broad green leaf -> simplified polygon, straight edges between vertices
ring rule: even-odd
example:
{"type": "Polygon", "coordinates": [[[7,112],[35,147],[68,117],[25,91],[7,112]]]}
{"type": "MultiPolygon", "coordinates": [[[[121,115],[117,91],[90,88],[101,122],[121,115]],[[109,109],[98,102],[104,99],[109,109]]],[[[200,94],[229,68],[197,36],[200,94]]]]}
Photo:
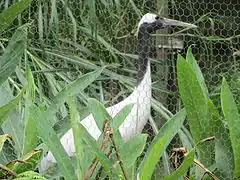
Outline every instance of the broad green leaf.
{"type": "Polygon", "coordinates": [[[98,101],[95,99],[91,98],[88,100],[88,104],[89,110],[90,110],[97,125],[100,130],[104,129],[103,128],[104,122],[106,120],[110,120],[108,121],[112,122],[112,117],[109,115],[107,111],[102,104],[98,101]]]}
{"type": "Polygon", "coordinates": [[[225,179],[233,179],[234,161],[234,157],[233,155],[231,142],[227,130],[224,126],[222,119],[222,117],[220,116],[218,111],[211,100],[209,100],[209,113],[211,116],[212,127],[213,127],[215,134],[215,158],[217,170],[216,175],[225,179]]]}
{"type": "Polygon", "coordinates": [[[208,95],[208,90],[206,85],[205,82],[203,75],[198,65],[194,56],[193,56],[191,47],[189,47],[187,52],[186,59],[186,60],[191,68],[192,68],[192,71],[195,72],[196,78],[197,76],[198,82],[199,82],[203,92],[207,99],[208,95]]]}
{"type": "Polygon", "coordinates": [[[143,151],[146,144],[147,139],[148,135],[146,134],[138,134],[123,144],[119,149],[120,155],[125,167],[128,168],[129,168],[133,165],[136,160],[141,154],[143,151]]]}
{"type": "Polygon", "coordinates": [[[230,136],[231,141],[234,155],[234,166],[235,164],[234,170],[234,174],[235,178],[236,178],[240,177],[240,118],[239,114],[238,109],[233,96],[227,83],[225,79],[223,79],[221,91],[221,103],[224,116],[228,123],[229,130],[230,136]]]}
{"type": "MultiPolygon", "coordinates": [[[[72,83],[68,85],[59,92],[53,99],[48,109],[47,110],[48,117],[51,119],[55,114],[63,103],[66,102],[69,96],[72,96],[78,93],[83,90],[99,77],[102,72],[104,68],[101,68],[86,74],[82,76],[76,80],[72,83]]],[[[53,124],[52,125],[53,127],[53,124]]]]}
{"type": "Polygon", "coordinates": [[[32,0],[23,0],[21,1],[16,3],[10,6],[7,10],[3,11],[0,15],[0,33],[10,25],[11,25],[15,18],[28,7],[32,0]]]}
{"type": "Polygon", "coordinates": [[[65,151],[60,141],[48,120],[48,115],[46,111],[41,111],[38,107],[33,105],[34,106],[29,107],[30,112],[31,116],[34,116],[34,119],[36,124],[38,135],[47,146],[52,153],[54,157],[58,163],[59,168],[62,174],[65,178],[70,180],[77,179],[75,175],[75,171],[72,163],[69,157],[65,151]]]}
{"type": "Polygon", "coordinates": [[[155,167],[163,153],[166,149],[173,138],[179,130],[183,125],[183,123],[186,117],[186,113],[184,109],[183,109],[176,114],[168,121],[164,124],[164,126],[160,129],[158,133],[153,140],[146,154],[144,159],[141,164],[139,170],[139,175],[141,180],[150,180],[155,167]]]}
{"type": "Polygon", "coordinates": [[[184,160],[180,166],[181,167],[179,167],[172,173],[164,178],[164,180],[176,180],[181,177],[185,176],[190,167],[193,163],[194,161],[194,157],[195,151],[194,149],[190,151],[187,155],[187,156],[184,157],[184,160]]]}
{"type": "MultiPolygon", "coordinates": [[[[189,124],[191,133],[196,144],[197,143],[204,139],[215,135],[211,126],[211,123],[208,111],[208,99],[205,94],[202,90],[200,83],[192,69],[188,63],[183,57],[179,55],[177,62],[177,69],[178,79],[179,91],[187,114],[188,124],[189,124]]],[[[202,143],[198,146],[200,153],[200,161],[207,167],[211,165],[214,161],[214,143],[210,142],[202,143]]]]}
{"type": "Polygon", "coordinates": [[[8,139],[12,140],[12,137],[8,134],[2,134],[4,135],[0,135],[0,152],[1,152],[4,144],[8,139]]]}
{"type": "Polygon", "coordinates": [[[29,106],[30,108],[33,104],[35,99],[35,85],[33,76],[30,68],[27,65],[27,72],[26,70],[27,78],[27,82],[28,82],[26,95],[25,102],[25,119],[24,136],[23,141],[24,141],[23,145],[22,154],[25,154],[35,148],[38,142],[37,131],[35,122],[33,118],[35,117],[33,116],[29,116],[29,106]]]}
{"type": "Polygon", "coordinates": [[[32,151],[28,153],[22,157],[18,160],[12,161],[7,164],[8,169],[9,168],[18,174],[24,172],[28,170],[34,170],[38,164],[42,156],[42,151],[40,150],[32,150],[32,151]]]}
{"type": "Polygon", "coordinates": [[[76,105],[76,103],[73,97],[70,97],[68,101],[69,108],[70,110],[70,117],[73,134],[74,139],[75,153],[76,158],[77,162],[77,173],[78,179],[83,179],[84,175],[83,167],[84,165],[81,160],[82,159],[84,158],[84,153],[83,142],[82,138],[81,138],[83,134],[81,131],[81,130],[78,125],[79,123],[79,119],[80,119],[76,105]]]}
{"type": "Polygon", "coordinates": [[[2,125],[4,121],[8,118],[9,114],[13,111],[18,104],[22,98],[24,93],[26,89],[25,86],[18,95],[12,100],[7,104],[1,107],[0,108],[0,125],[2,125]]]}
{"type": "Polygon", "coordinates": [[[21,60],[23,55],[26,48],[27,40],[27,25],[25,25],[18,28],[11,38],[7,47],[4,52],[4,53],[0,58],[0,85],[2,85],[15,70],[21,60]]]}
{"type": "Polygon", "coordinates": [[[99,147],[98,142],[94,139],[92,137],[88,132],[83,125],[79,123],[78,126],[80,130],[83,135],[81,136],[86,144],[89,146],[89,150],[90,148],[92,153],[93,151],[99,162],[100,162],[104,169],[106,174],[111,178],[109,179],[116,179],[113,177],[116,177],[116,174],[113,168],[112,168],[110,160],[108,159],[104,153],[104,152],[101,151],[99,147]]]}

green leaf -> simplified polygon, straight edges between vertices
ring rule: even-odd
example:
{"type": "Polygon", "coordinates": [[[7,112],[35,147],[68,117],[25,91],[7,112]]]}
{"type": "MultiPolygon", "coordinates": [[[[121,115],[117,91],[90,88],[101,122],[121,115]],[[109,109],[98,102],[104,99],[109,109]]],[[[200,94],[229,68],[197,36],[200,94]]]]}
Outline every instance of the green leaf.
{"type": "Polygon", "coordinates": [[[8,134],[2,134],[4,135],[0,135],[0,152],[1,152],[4,144],[8,139],[12,140],[12,137],[8,134]]]}
{"type": "Polygon", "coordinates": [[[75,151],[75,155],[77,160],[77,173],[78,179],[83,179],[84,175],[83,167],[84,165],[82,160],[85,156],[84,155],[84,151],[82,138],[81,138],[83,134],[81,131],[81,130],[78,125],[79,123],[80,116],[79,116],[75,101],[73,97],[70,97],[68,101],[68,103],[70,111],[70,117],[73,134],[74,140],[75,151]]]}
{"type": "Polygon", "coordinates": [[[88,104],[89,110],[90,110],[97,125],[100,130],[104,129],[103,128],[104,121],[107,119],[108,120],[111,122],[112,122],[112,118],[108,113],[107,111],[101,103],[95,99],[91,98],[88,100],[88,104]]]}
{"type": "Polygon", "coordinates": [[[120,126],[126,118],[130,113],[132,109],[134,104],[129,104],[124,107],[114,116],[113,121],[113,127],[115,133],[117,129],[118,130],[120,126]]]}
{"type": "Polygon", "coordinates": [[[34,116],[29,116],[29,106],[30,108],[33,104],[35,99],[35,85],[33,76],[30,68],[27,65],[27,70],[26,70],[28,86],[26,94],[25,103],[25,119],[24,136],[23,141],[24,141],[23,145],[22,154],[25,154],[35,148],[38,142],[37,132],[37,128],[35,123],[34,116]]]}
{"type": "Polygon", "coordinates": [[[34,106],[29,107],[30,112],[32,117],[33,116],[36,124],[37,130],[39,136],[48,147],[52,153],[54,157],[58,163],[59,168],[63,176],[67,179],[71,180],[76,179],[74,167],[69,157],[65,151],[60,141],[48,120],[48,113],[45,111],[41,111],[38,107],[33,105],[34,106]]]}
{"type": "MultiPolygon", "coordinates": [[[[197,78],[197,75],[193,71],[187,61],[185,61],[183,57],[179,55],[177,61],[177,70],[179,90],[187,115],[188,123],[189,124],[191,133],[196,144],[197,143],[204,139],[215,135],[215,132],[213,132],[213,128],[211,127],[211,123],[208,111],[208,99],[202,89],[200,83],[197,78]]],[[[214,143],[210,142],[206,142],[198,145],[198,148],[200,152],[200,157],[201,157],[200,161],[207,167],[211,165],[214,161],[214,143]]]]}
{"type": "Polygon", "coordinates": [[[164,180],[176,180],[181,177],[186,175],[187,172],[192,164],[193,164],[194,160],[195,149],[194,149],[190,151],[187,156],[184,157],[184,160],[180,166],[181,167],[179,167],[172,173],[164,178],[164,180]]]}
{"type": "Polygon", "coordinates": [[[18,95],[12,100],[7,104],[1,107],[0,108],[0,125],[2,125],[4,121],[8,118],[9,114],[13,111],[18,104],[22,98],[24,93],[26,89],[25,86],[18,95]]]}
{"type": "Polygon", "coordinates": [[[193,56],[191,47],[189,47],[187,52],[186,59],[186,60],[191,68],[194,73],[195,71],[196,78],[197,76],[198,82],[199,82],[202,89],[202,91],[206,97],[207,99],[208,95],[208,90],[206,85],[205,82],[204,78],[199,66],[198,65],[194,56],[193,56]]]}
{"type": "Polygon", "coordinates": [[[25,25],[20,27],[19,27],[13,35],[7,47],[4,52],[3,56],[0,57],[0,86],[2,85],[15,70],[21,60],[23,55],[26,48],[27,40],[27,26],[25,25]]]}
{"type": "Polygon", "coordinates": [[[158,133],[153,140],[146,154],[144,159],[141,164],[139,169],[140,177],[141,180],[150,180],[155,167],[163,153],[166,149],[173,138],[182,126],[184,121],[186,117],[186,113],[184,109],[180,111],[175,115],[167,122],[164,125],[159,131],[158,133]]]}
{"type": "MultiPolygon", "coordinates": [[[[75,95],[86,88],[88,86],[99,77],[102,72],[104,68],[105,67],[103,67],[92,72],[85,74],[76,80],[72,83],[68,85],[59,92],[53,99],[48,109],[47,108],[47,112],[49,119],[52,119],[55,114],[63,103],[67,101],[68,97],[71,96],[75,95]]],[[[53,127],[53,124],[52,125],[53,127]]]]}
{"type": "Polygon", "coordinates": [[[213,130],[215,133],[215,157],[216,165],[217,169],[216,172],[218,176],[224,179],[233,179],[234,162],[234,158],[232,150],[231,142],[227,130],[224,126],[222,119],[222,117],[220,116],[218,111],[211,100],[209,100],[209,112],[211,115],[211,119],[213,130]]]}
{"type": "Polygon", "coordinates": [[[7,10],[3,11],[0,15],[0,33],[10,25],[11,25],[15,18],[28,7],[32,0],[23,0],[21,1],[16,3],[10,6],[7,10]]]}
{"type": "Polygon", "coordinates": [[[18,174],[30,170],[34,170],[38,164],[42,156],[42,151],[40,150],[32,150],[32,151],[28,153],[22,157],[18,160],[12,161],[7,164],[8,169],[9,168],[18,174]]]}
{"type": "Polygon", "coordinates": [[[224,116],[228,123],[229,130],[230,136],[231,141],[234,155],[234,165],[235,163],[234,171],[234,175],[236,178],[240,177],[240,129],[239,131],[240,123],[240,118],[238,110],[237,105],[235,102],[234,98],[227,83],[225,79],[223,79],[221,91],[221,103],[224,116]]]}
{"type": "Polygon", "coordinates": [[[18,174],[16,178],[13,179],[16,180],[30,180],[34,179],[41,180],[48,180],[45,178],[40,174],[36,172],[32,171],[25,171],[25,172],[18,174]]]}
{"type": "Polygon", "coordinates": [[[110,160],[108,159],[104,153],[104,152],[101,151],[98,144],[96,140],[92,138],[92,137],[88,132],[83,125],[79,123],[78,125],[81,132],[82,133],[83,133],[82,137],[84,141],[89,147],[89,150],[90,148],[92,153],[93,151],[99,161],[103,167],[106,173],[110,178],[115,179],[117,179],[113,177],[116,177],[116,174],[113,168],[112,168],[110,160]]]}
{"type": "Polygon", "coordinates": [[[133,104],[129,104],[124,107],[114,116],[112,126],[114,134],[114,138],[119,147],[124,143],[124,141],[120,133],[119,128],[120,126],[129,114],[131,111],[133,107],[133,104]]]}
{"type": "Polygon", "coordinates": [[[128,168],[129,168],[133,165],[136,160],[141,154],[143,151],[146,144],[147,139],[148,135],[146,134],[138,134],[123,144],[119,149],[120,155],[125,167],[128,168]]]}

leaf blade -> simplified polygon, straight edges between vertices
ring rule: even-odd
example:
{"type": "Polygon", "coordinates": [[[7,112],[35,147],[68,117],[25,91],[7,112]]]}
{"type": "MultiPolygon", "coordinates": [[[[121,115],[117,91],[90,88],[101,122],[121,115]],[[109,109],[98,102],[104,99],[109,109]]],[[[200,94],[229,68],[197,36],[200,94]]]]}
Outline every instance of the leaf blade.
{"type": "Polygon", "coordinates": [[[240,132],[238,128],[240,125],[240,118],[237,106],[235,102],[234,98],[228,85],[224,77],[222,84],[221,93],[221,101],[223,113],[228,123],[230,136],[231,141],[233,149],[234,157],[234,165],[235,163],[234,174],[237,178],[238,177],[240,176],[240,145],[239,147],[240,132]]]}
{"type": "Polygon", "coordinates": [[[151,179],[152,174],[157,163],[159,159],[171,141],[178,131],[182,126],[186,116],[186,113],[184,109],[180,111],[175,115],[166,123],[164,125],[159,131],[152,142],[146,154],[144,159],[141,164],[139,170],[139,175],[141,180],[146,180],[151,179]]]}
{"type": "Polygon", "coordinates": [[[10,6],[7,10],[3,11],[0,15],[0,32],[1,32],[9,26],[13,22],[16,17],[28,7],[32,0],[23,0],[21,1],[16,3],[10,6]]]}
{"type": "Polygon", "coordinates": [[[23,55],[26,48],[27,40],[27,27],[28,26],[24,25],[20,27],[16,30],[16,31],[11,38],[7,47],[5,50],[4,54],[0,57],[0,85],[2,85],[15,70],[17,66],[21,60],[23,55]]]}

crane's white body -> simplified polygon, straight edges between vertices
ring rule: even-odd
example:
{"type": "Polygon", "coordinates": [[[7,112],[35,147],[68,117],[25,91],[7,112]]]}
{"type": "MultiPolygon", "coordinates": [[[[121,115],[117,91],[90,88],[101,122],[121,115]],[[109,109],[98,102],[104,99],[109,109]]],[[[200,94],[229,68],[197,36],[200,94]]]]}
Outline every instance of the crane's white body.
{"type": "MultiPolygon", "coordinates": [[[[135,135],[141,132],[147,122],[150,115],[151,101],[151,77],[150,62],[148,62],[146,72],[143,79],[137,87],[127,98],[113,106],[107,108],[108,113],[113,117],[124,107],[129,104],[134,104],[132,109],[130,113],[124,121],[119,128],[121,135],[124,140],[128,140],[135,135]]],[[[81,121],[82,126],[83,125],[93,138],[98,139],[101,134],[101,132],[97,126],[95,120],[91,114],[81,121]]],[[[69,156],[74,156],[75,152],[74,140],[72,130],[71,128],[61,139],[61,143],[69,156]]],[[[39,171],[44,171],[53,166],[57,162],[50,151],[48,153],[42,160],[39,167],[39,171]]]]}
{"type": "MultiPolygon", "coordinates": [[[[108,113],[113,117],[124,107],[129,104],[134,104],[134,105],[130,113],[119,128],[121,135],[125,141],[129,139],[138,133],[142,131],[149,118],[150,114],[151,102],[151,79],[150,62],[148,61],[144,64],[147,57],[149,52],[146,52],[148,44],[144,44],[144,40],[139,37],[141,49],[140,56],[139,60],[144,62],[138,62],[142,65],[146,66],[143,68],[145,73],[141,77],[141,81],[131,94],[125,99],[119,103],[111,107],[107,108],[108,113]]],[[[138,31],[143,39],[146,32],[150,34],[158,29],[164,28],[168,26],[174,25],[193,28],[198,27],[192,24],[184,23],[179,21],[162,18],[155,14],[148,13],[143,16],[138,25],[138,31]],[[141,27],[146,28],[141,30],[141,27]]],[[[79,123],[83,124],[83,125],[93,138],[98,139],[101,134],[101,132],[98,128],[94,119],[92,115],[90,115],[84,119],[79,123]]],[[[75,152],[74,140],[71,128],[61,139],[62,144],[69,156],[74,156],[75,152]]],[[[48,152],[46,156],[42,160],[40,164],[39,169],[41,171],[47,170],[48,168],[53,166],[56,162],[51,152],[48,152]]],[[[146,42],[150,36],[147,37],[146,42]]]]}

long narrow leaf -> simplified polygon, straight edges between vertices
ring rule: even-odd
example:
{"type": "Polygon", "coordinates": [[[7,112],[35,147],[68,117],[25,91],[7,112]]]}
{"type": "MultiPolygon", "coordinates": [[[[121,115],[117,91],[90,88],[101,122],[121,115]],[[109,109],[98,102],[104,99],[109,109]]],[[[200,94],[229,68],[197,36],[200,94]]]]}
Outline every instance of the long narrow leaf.
{"type": "Polygon", "coordinates": [[[234,163],[234,158],[232,150],[232,147],[230,139],[229,134],[223,123],[222,118],[211,100],[209,100],[209,113],[211,117],[212,126],[213,128],[213,132],[215,132],[215,158],[217,170],[217,175],[225,179],[233,179],[234,163]]]}
{"type": "Polygon", "coordinates": [[[26,70],[28,86],[25,101],[25,121],[24,132],[24,136],[23,141],[24,141],[23,145],[22,154],[25,154],[29,152],[35,148],[38,142],[37,131],[35,122],[33,118],[34,118],[33,116],[29,116],[29,107],[31,107],[33,105],[35,97],[35,85],[33,76],[30,68],[27,65],[27,70],[26,70]]]}
{"type": "Polygon", "coordinates": [[[75,173],[73,165],[69,157],[65,151],[60,141],[60,140],[55,132],[52,128],[50,123],[48,120],[46,112],[41,111],[38,107],[33,105],[34,106],[30,107],[30,112],[33,117],[34,115],[35,124],[36,122],[37,131],[39,136],[48,147],[52,153],[54,157],[58,163],[60,170],[65,178],[71,180],[77,179],[75,175],[75,173]]]}
{"type": "Polygon", "coordinates": [[[11,25],[11,24],[18,15],[22,12],[28,7],[32,0],[23,0],[14,4],[6,10],[1,13],[0,16],[0,33],[10,25],[11,25]]]}
{"type": "Polygon", "coordinates": [[[19,27],[13,35],[3,55],[3,56],[0,57],[0,85],[4,83],[8,78],[15,70],[17,66],[22,58],[24,52],[26,48],[27,40],[27,25],[26,25],[19,27]]]}
{"type": "Polygon", "coordinates": [[[73,134],[74,140],[75,151],[75,155],[77,160],[77,165],[78,179],[83,179],[84,175],[83,167],[83,164],[81,160],[82,159],[84,158],[84,151],[82,138],[83,132],[82,134],[81,130],[78,125],[80,117],[78,112],[77,109],[75,101],[73,97],[70,97],[68,101],[68,103],[70,111],[70,117],[73,134]]]}
{"type": "Polygon", "coordinates": [[[82,76],[76,80],[72,83],[68,85],[60,92],[54,97],[47,111],[49,117],[52,117],[57,111],[62,104],[67,101],[68,97],[74,95],[78,93],[84,89],[94,81],[95,81],[97,77],[101,74],[104,68],[100,68],[102,69],[97,69],[97,70],[86,74],[82,76]]]}
{"type": "Polygon", "coordinates": [[[222,109],[225,117],[228,123],[230,135],[230,137],[232,144],[234,156],[234,165],[235,163],[234,172],[235,178],[236,178],[240,177],[240,145],[239,147],[240,141],[240,129],[239,131],[240,123],[240,118],[238,110],[237,105],[235,102],[234,98],[227,83],[225,79],[223,79],[221,91],[221,99],[222,109]]]}
{"type": "Polygon", "coordinates": [[[12,111],[14,108],[15,110],[15,108],[20,101],[23,96],[24,93],[26,89],[27,88],[23,88],[19,94],[12,100],[7,104],[1,107],[0,108],[0,125],[4,124],[3,123],[7,118],[12,111]]]}
{"type": "Polygon", "coordinates": [[[160,129],[158,133],[155,137],[150,146],[140,167],[139,171],[139,175],[141,180],[147,180],[151,179],[152,174],[157,163],[171,141],[176,134],[182,126],[186,116],[186,113],[184,109],[180,111],[175,115],[160,129]]]}

